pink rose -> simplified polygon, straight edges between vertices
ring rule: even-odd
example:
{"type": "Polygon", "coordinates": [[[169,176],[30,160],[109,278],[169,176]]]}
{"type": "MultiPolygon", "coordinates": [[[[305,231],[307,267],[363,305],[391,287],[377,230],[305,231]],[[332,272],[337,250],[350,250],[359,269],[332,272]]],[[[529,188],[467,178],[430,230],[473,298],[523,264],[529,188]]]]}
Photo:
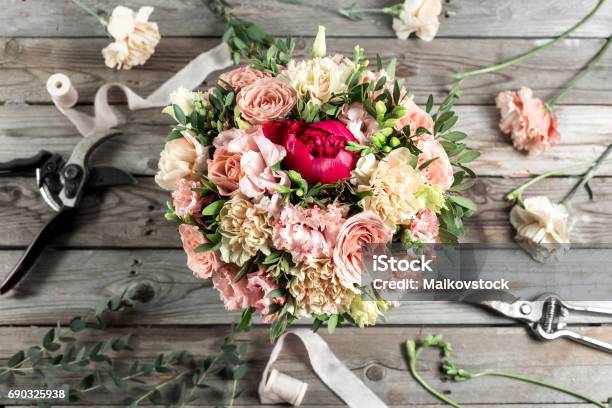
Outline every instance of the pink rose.
{"type": "Polygon", "coordinates": [[[292,110],[296,102],[296,94],[294,90],[285,84],[282,80],[275,78],[263,78],[243,88],[237,97],[236,103],[240,110],[242,117],[248,122],[254,125],[259,124],[276,119],[283,118],[292,110]]]}
{"type": "Polygon", "coordinates": [[[269,307],[273,304],[283,305],[285,302],[285,298],[280,296],[272,298],[265,297],[271,292],[279,288],[267,274],[265,268],[260,266],[260,270],[256,273],[247,274],[247,288],[250,292],[249,298],[251,302],[250,306],[255,308],[260,315],[264,323],[272,323],[279,313],[269,314],[269,307]]]}
{"type": "Polygon", "coordinates": [[[443,191],[447,191],[452,186],[454,179],[453,169],[447,154],[442,146],[437,140],[429,135],[417,138],[416,144],[417,148],[422,152],[418,157],[417,168],[432,159],[437,158],[427,166],[420,170],[423,175],[429,184],[433,185],[437,185],[441,187],[443,191]]]}
{"type": "Polygon", "coordinates": [[[385,244],[391,241],[393,236],[394,231],[386,224],[374,212],[368,211],[356,214],[345,221],[340,230],[336,246],[334,250],[333,258],[336,268],[336,274],[344,286],[350,289],[356,284],[361,284],[362,262],[361,246],[365,244],[385,244]]]}
{"type": "Polygon", "coordinates": [[[260,71],[250,66],[243,66],[228,72],[221,74],[219,78],[219,84],[221,87],[225,87],[225,83],[229,84],[237,93],[243,88],[263,78],[267,78],[270,76],[267,72],[260,71]]]}
{"type": "Polygon", "coordinates": [[[283,249],[291,253],[294,262],[310,262],[322,258],[329,258],[333,255],[333,251],[340,228],[345,220],[349,208],[336,204],[332,204],[323,209],[318,206],[306,208],[288,205],[283,208],[277,221],[273,226],[273,232],[272,237],[274,246],[278,249],[283,249]]]}
{"type": "Polygon", "coordinates": [[[548,149],[559,142],[560,136],[557,130],[557,115],[539,99],[534,97],[531,89],[524,87],[517,92],[509,91],[501,92],[496,99],[496,104],[501,116],[499,126],[502,132],[510,135],[515,149],[532,153],[539,154],[548,149]]]}
{"type": "Polygon", "coordinates": [[[439,222],[435,213],[428,209],[418,211],[415,218],[410,225],[409,228],[415,238],[427,243],[436,243],[439,233],[439,222]]]}
{"type": "Polygon", "coordinates": [[[208,177],[210,181],[216,185],[220,194],[226,196],[233,196],[239,193],[239,183],[244,174],[241,168],[240,163],[242,157],[242,153],[233,153],[224,148],[216,149],[212,160],[208,161],[208,177]]]}
{"type": "Polygon", "coordinates": [[[179,231],[183,246],[187,256],[187,265],[196,277],[203,279],[210,278],[220,265],[219,257],[217,251],[209,251],[196,253],[195,249],[200,245],[208,242],[204,236],[200,232],[198,227],[185,224],[181,224],[179,227],[179,231]]]}
{"type": "Polygon", "coordinates": [[[370,139],[372,135],[380,130],[377,123],[376,119],[369,114],[364,108],[362,104],[355,102],[349,106],[347,105],[344,106],[341,114],[338,118],[341,122],[345,124],[348,129],[357,140],[359,143],[368,145],[371,144],[370,139]]]}
{"type": "Polygon", "coordinates": [[[406,114],[396,123],[395,128],[400,131],[406,126],[410,126],[410,131],[411,135],[414,135],[418,128],[422,127],[433,133],[434,122],[431,116],[426,111],[422,109],[410,98],[405,98],[401,101],[400,105],[407,109],[406,114]]]}
{"type": "Polygon", "coordinates": [[[344,124],[335,120],[328,120],[315,123],[296,122],[288,120],[273,122],[268,122],[263,125],[263,134],[273,142],[284,146],[287,152],[287,156],[283,162],[283,166],[299,172],[304,179],[312,185],[318,182],[323,184],[332,183],[351,176],[351,171],[356,167],[357,155],[344,149],[348,143],[357,141],[344,124]]]}
{"type": "Polygon", "coordinates": [[[247,286],[247,279],[242,279],[235,283],[235,278],[240,268],[234,264],[221,263],[217,273],[214,274],[212,279],[214,287],[219,291],[220,297],[224,304],[227,310],[241,310],[249,307],[255,301],[252,299],[251,292],[247,286]]]}
{"type": "Polygon", "coordinates": [[[206,200],[197,192],[192,190],[196,188],[202,188],[201,182],[184,179],[178,179],[175,184],[175,189],[172,195],[176,215],[182,218],[188,215],[197,220],[201,217],[201,211],[206,200]]]}

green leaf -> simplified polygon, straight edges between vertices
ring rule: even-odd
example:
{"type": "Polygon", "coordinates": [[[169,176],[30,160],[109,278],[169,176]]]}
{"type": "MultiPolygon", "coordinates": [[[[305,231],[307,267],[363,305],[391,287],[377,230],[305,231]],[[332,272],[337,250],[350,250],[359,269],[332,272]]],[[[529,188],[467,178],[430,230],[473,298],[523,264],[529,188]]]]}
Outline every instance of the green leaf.
{"type": "Polygon", "coordinates": [[[95,381],[95,377],[93,374],[89,374],[80,381],[79,386],[79,390],[83,391],[90,388],[94,385],[95,381]]]}
{"type": "Polygon", "coordinates": [[[149,399],[152,404],[156,405],[160,405],[162,397],[161,396],[161,392],[158,390],[156,389],[149,395],[149,399]]]}
{"type": "Polygon", "coordinates": [[[470,199],[462,196],[450,195],[448,198],[455,203],[469,210],[473,211],[477,211],[477,205],[470,199]]]}
{"type": "Polygon", "coordinates": [[[246,372],[246,365],[239,365],[233,370],[232,375],[233,380],[236,381],[241,380],[244,376],[246,372]]]}
{"type": "Polygon", "coordinates": [[[223,206],[227,201],[227,200],[222,199],[214,202],[205,207],[202,211],[202,215],[205,216],[216,216],[221,210],[223,206]]]}
{"type": "Polygon", "coordinates": [[[427,101],[426,106],[426,112],[429,113],[430,113],[433,107],[434,102],[434,98],[433,95],[430,94],[427,101]]]}
{"type": "Polygon", "coordinates": [[[463,132],[457,131],[454,131],[450,132],[440,136],[442,138],[449,141],[454,142],[460,141],[466,138],[467,136],[468,135],[463,132]]]}
{"type": "Polygon", "coordinates": [[[180,107],[179,105],[174,104],[173,106],[173,110],[176,120],[181,124],[186,126],[187,124],[187,120],[186,115],[180,107]]]}
{"type": "Polygon", "coordinates": [[[209,252],[218,250],[221,247],[222,243],[220,239],[218,242],[210,242],[201,244],[197,246],[194,250],[195,253],[209,252]]]}
{"type": "Polygon", "coordinates": [[[280,289],[276,289],[269,292],[265,295],[265,298],[267,298],[271,299],[277,297],[284,297],[285,293],[284,290],[280,289]]]}
{"type": "Polygon", "coordinates": [[[329,334],[333,334],[338,324],[338,315],[336,314],[333,315],[332,314],[327,322],[328,332],[329,334]]]}
{"type": "Polygon", "coordinates": [[[8,367],[14,367],[21,363],[22,363],[25,358],[25,352],[22,350],[13,355],[9,360],[8,363],[8,367]]]}
{"type": "Polygon", "coordinates": [[[81,331],[85,329],[86,327],[86,322],[84,321],[79,317],[75,317],[70,323],[70,329],[74,332],[76,333],[81,331]]]}
{"type": "Polygon", "coordinates": [[[167,142],[183,137],[182,134],[182,129],[176,128],[174,128],[168,135],[166,138],[166,142],[167,142]]]}
{"type": "Polygon", "coordinates": [[[388,78],[390,81],[394,81],[395,80],[396,70],[397,60],[396,58],[392,58],[386,70],[388,78]]]}
{"type": "Polygon", "coordinates": [[[473,150],[471,150],[461,155],[457,160],[458,163],[465,164],[473,161],[479,157],[480,156],[480,152],[473,150]]]}
{"type": "Polygon", "coordinates": [[[251,324],[252,316],[255,311],[255,309],[251,307],[249,307],[242,312],[241,318],[239,324],[238,328],[239,326],[240,331],[247,331],[251,324]]]}
{"type": "Polygon", "coordinates": [[[315,333],[319,330],[323,323],[323,322],[324,321],[317,318],[313,321],[311,328],[312,332],[315,333]]]}

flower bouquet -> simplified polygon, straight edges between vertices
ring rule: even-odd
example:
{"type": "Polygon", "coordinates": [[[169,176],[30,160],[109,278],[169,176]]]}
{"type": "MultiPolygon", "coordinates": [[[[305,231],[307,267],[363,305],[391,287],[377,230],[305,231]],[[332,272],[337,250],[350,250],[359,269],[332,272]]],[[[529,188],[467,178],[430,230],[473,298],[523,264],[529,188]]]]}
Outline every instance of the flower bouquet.
{"type": "Polygon", "coordinates": [[[243,310],[242,323],[247,325],[255,311],[265,323],[272,323],[272,337],[278,337],[296,318],[314,317],[314,330],[326,322],[331,332],[341,321],[360,326],[373,325],[391,305],[378,297],[365,299],[367,288],[361,286],[361,246],[365,244],[398,242],[408,245],[439,242],[455,242],[463,233],[463,219],[475,212],[475,204],[458,193],[471,187],[472,171],[465,165],[480,155],[461,142],[467,135],[451,130],[459,118],[451,109],[460,89],[456,86],[433,114],[433,97],[422,110],[400,80],[396,80],[394,60],[385,68],[378,56],[375,70],[370,70],[362,49],[357,46],[352,57],[326,55],[323,27],[314,42],[312,59],[296,60],[290,57],[294,44],[291,39],[281,40],[253,53],[250,64],[221,75],[216,85],[203,93],[178,89],[172,96],[172,104],[163,111],[177,120],[162,151],[156,181],[162,188],[173,191],[166,218],[177,223],[190,268],[197,278],[211,278],[227,310],[243,310]]]}

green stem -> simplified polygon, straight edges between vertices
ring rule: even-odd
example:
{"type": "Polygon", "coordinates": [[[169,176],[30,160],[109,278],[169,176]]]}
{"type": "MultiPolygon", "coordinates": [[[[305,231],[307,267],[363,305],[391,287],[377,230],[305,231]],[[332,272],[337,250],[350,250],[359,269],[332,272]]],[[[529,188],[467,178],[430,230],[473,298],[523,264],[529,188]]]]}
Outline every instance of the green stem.
{"type": "MultiPolygon", "coordinates": [[[[544,173],[531,179],[506,195],[506,199],[512,201],[518,201],[520,204],[522,201],[522,194],[527,188],[540,181],[551,176],[562,174],[566,172],[582,170],[583,169],[592,167],[595,163],[586,163],[582,164],[569,166],[544,173]]],[[[612,163],[612,158],[607,160],[600,160],[599,165],[605,164],[612,163]]]]}
{"type": "Polygon", "coordinates": [[[97,18],[99,22],[102,26],[106,28],[108,25],[108,20],[101,16],[94,10],[79,0],[72,0],[73,3],[88,13],[97,18]]]}
{"type": "Polygon", "coordinates": [[[584,69],[578,74],[572,78],[558,94],[549,100],[546,104],[551,110],[563,96],[579,81],[594,67],[605,53],[612,42],[612,37],[609,37],[605,43],[590,61],[584,69]]]}
{"type": "Polygon", "coordinates": [[[235,396],[237,388],[238,381],[234,379],[232,387],[231,397],[229,405],[229,408],[231,408],[234,406],[235,396]]]}
{"type": "Polygon", "coordinates": [[[503,69],[520,62],[530,57],[538,52],[558,43],[568,37],[572,33],[588,21],[599,10],[606,0],[598,0],[597,4],[590,13],[583,17],[580,21],[557,37],[550,41],[518,56],[501,63],[488,67],[466,72],[457,72],[452,75],[453,79],[458,80],[471,76],[497,71],[503,69]]]}
{"type": "Polygon", "coordinates": [[[220,358],[222,354],[218,354],[213,360],[208,368],[200,377],[198,381],[193,387],[190,391],[186,398],[184,399],[182,405],[181,403],[181,408],[184,408],[187,401],[190,401],[192,397],[199,385],[201,385],[205,379],[207,375],[212,369],[220,358]]]}
{"type": "Polygon", "coordinates": [[[609,408],[600,402],[577,391],[572,390],[540,380],[529,377],[511,373],[494,371],[485,371],[477,374],[473,374],[472,378],[475,378],[489,376],[493,376],[507,378],[529,383],[565,393],[572,396],[593,404],[601,408],[609,408]]]}
{"type": "Polygon", "coordinates": [[[563,200],[561,204],[567,207],[570,205],[571,201],[577,192],[586,185],[595,174],[599,168],[605,161],[605,160],[609,155],[612,151],[612,144],[610,144],[603,153],[596,161],[585,175],[583,175],[579,181],[570,191],[563,200]]]}
{"type": "Polygon", "coordinates": [[[165,387],[165,386],[178,380],[183,377],[186,373],[187,372],[182,372],[178,374],[159,384],[154,388],[144,394],[133,402],[133,404],[137,405],[144,400],[154,393],[156,391],[160,390],[165,387]]]}
{"type": "Polygon", "coordinates": [[[374,8],[360,7],[350,6],[352,7],[339,8],[338,11],[340,14],[350,19],[355,20],[360,19],[357,14],[371,13],[369,14],[385,14],[390,15],[394,17],[398,17],[403,9],[403,4],[398,4],[393,6],[381,8],[374,8]]]}

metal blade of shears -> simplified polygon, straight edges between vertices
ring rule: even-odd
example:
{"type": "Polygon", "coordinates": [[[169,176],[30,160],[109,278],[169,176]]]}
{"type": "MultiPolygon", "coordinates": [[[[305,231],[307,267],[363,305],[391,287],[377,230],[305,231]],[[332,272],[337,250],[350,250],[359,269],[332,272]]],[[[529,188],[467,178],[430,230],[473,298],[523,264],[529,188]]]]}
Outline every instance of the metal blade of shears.
{"type": "Polygon", "coordinates": [[[89,168],[89,175],[87,179],[85,187],[89,190],[106,187],[126,185],[132,185],[136,183],[136,180],[128,173],[118,168],[107,166],[97,166],[89,168]]]}
{"type": "Polygon", "coordinates": [[[539,321],[542,313],[541,307],[537,307],[531,302],[521,299],[506,291],[496,290],[484,290],[474,292],[469,294],[462,299],[465,302],[479,305],[493,310],[507,317],[529,323],[533,323],[539,321]]]}

